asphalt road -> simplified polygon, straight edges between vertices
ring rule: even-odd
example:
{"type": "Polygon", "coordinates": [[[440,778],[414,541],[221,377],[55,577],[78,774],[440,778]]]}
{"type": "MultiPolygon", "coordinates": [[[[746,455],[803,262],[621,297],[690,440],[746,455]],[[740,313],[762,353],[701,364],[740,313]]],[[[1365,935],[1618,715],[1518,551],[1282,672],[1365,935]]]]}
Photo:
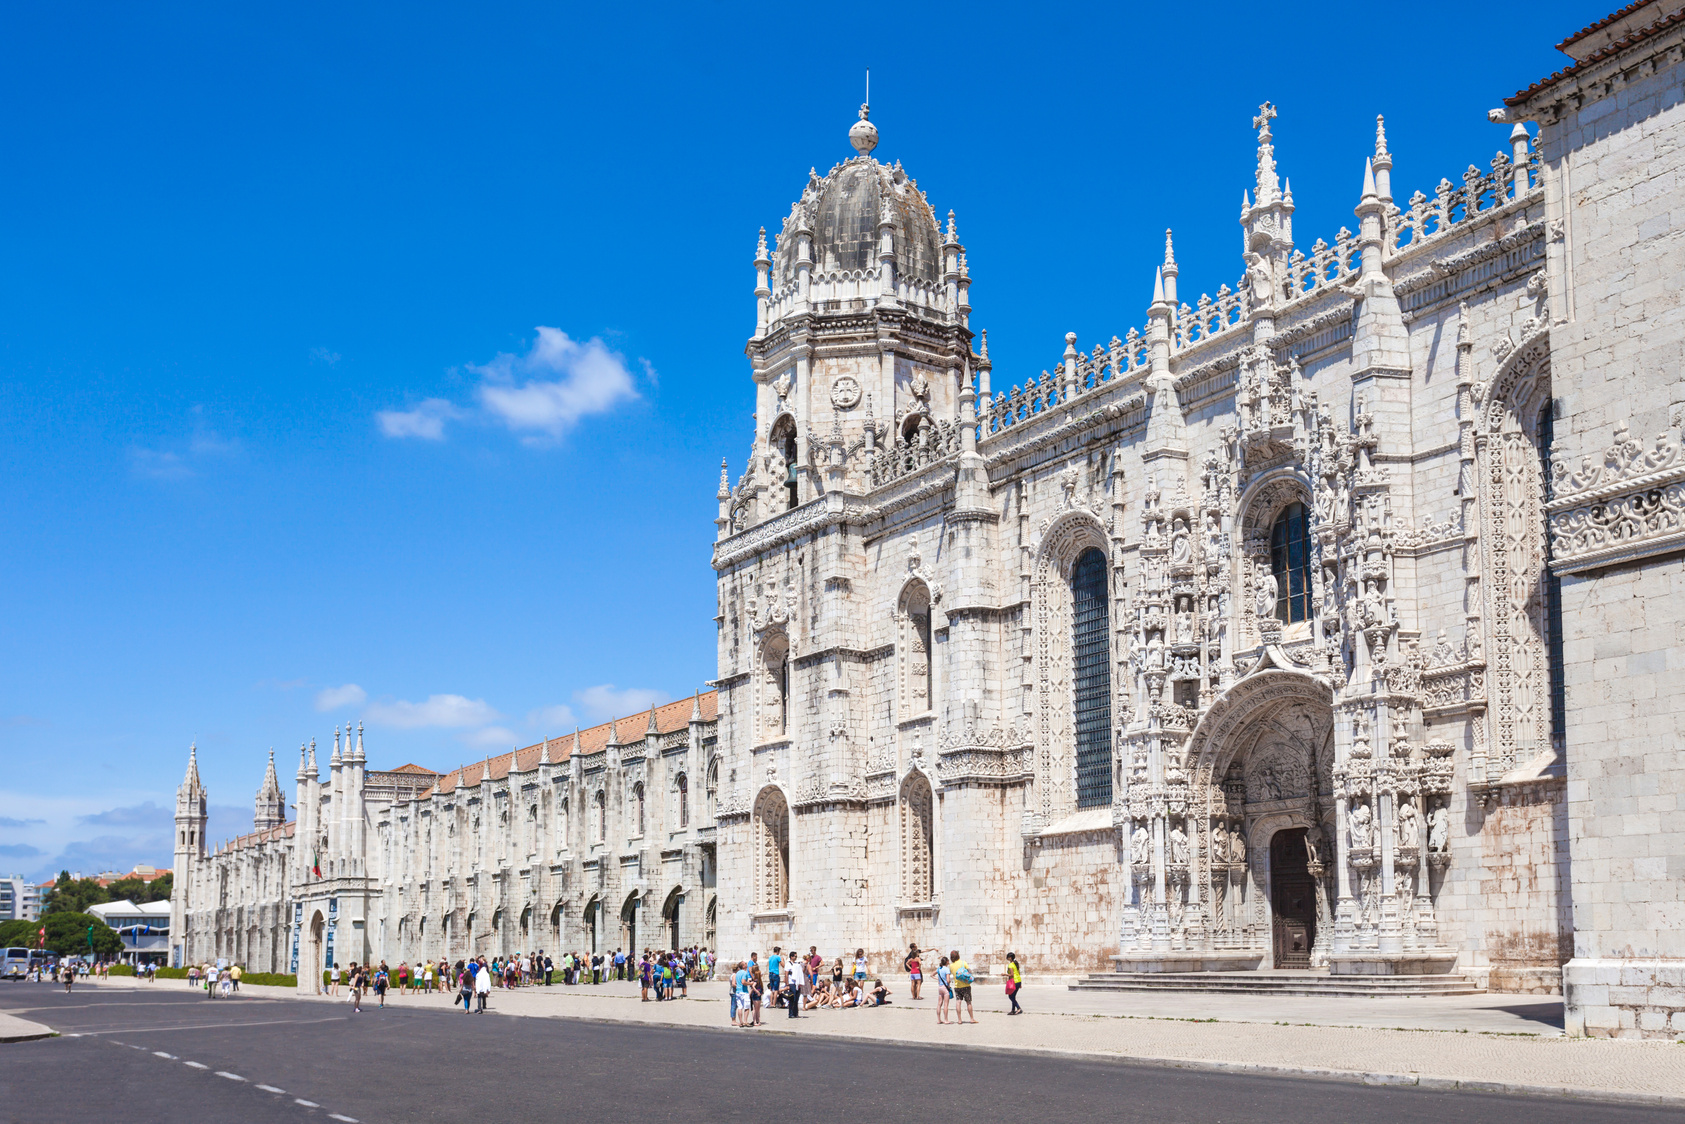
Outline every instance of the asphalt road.
{"type": "Polygon", "coordinates": [[[612,1122],[763,1120],[777,1124],[878,1122],[1081,1121],[1222,1124],[1229,1122],[1427,1124],[1582,1124],[1586,1121],[1681,1120],[1680,1113],[1546,1098],[1515,1098],[1188,1071],[943,1048],[848,1043],[726,1028],[713,1031],[395,1008],[354,1014],[345,1007],[288,999],[212,1000],[179,984],[160,982],[155,990],[80,990],[69,996],[49,985],[0,983],[0,1010],[49,1024],[65,1037],[0,1046],[0,1121],[171,1124],[337,1121],[612,1122]]]}

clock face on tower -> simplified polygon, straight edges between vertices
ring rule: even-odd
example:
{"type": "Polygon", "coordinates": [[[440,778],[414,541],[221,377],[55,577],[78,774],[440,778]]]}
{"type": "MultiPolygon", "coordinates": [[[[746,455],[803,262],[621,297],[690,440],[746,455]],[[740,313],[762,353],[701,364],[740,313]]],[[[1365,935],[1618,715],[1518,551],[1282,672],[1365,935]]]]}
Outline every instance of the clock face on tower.
{"type": "Polygon", "coordinates": [[[839,409],[850,409],[859,402],[861,395],[860,383],[852,376],[844,374],[834,381],[831,390],[831,399],[835,407],[839,409]]]}

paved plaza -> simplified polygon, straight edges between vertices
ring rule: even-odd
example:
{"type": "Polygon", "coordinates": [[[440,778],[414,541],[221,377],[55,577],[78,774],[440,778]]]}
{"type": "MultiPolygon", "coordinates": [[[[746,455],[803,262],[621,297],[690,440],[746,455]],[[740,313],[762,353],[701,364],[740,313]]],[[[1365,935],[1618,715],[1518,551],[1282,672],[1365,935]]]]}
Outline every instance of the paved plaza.
{"type": "MultiPolygon", "coordinates": [[[[1182,1076],[1153,1078],[1197,1083],[1226,1076],[1285,1077],[1306,1082],[1308,1097],[1328,1081],[1460,1092],[1497,1091],[1685,1108],[1685,1050],[1670,1042],[1569,1039],[1560,1032],[1560,1004],[1489,995],[1421,999],[1347,1000],[1073,993],[1058,985],[1025,989],[1026,1016],[1007,1019],[1005,998],[994,988],[980,989],[979,1025],[938,1026],[929,1000],[880,1009],[812,1012],[797,1021],[768,1010],[761,1031],[728,1028],[723,988],[718,982],[693,985],[689,1000],[643,1004],[631,984],[520,989],[493,993],[490,1018],[464,1018],[445,995],[392,995],[386,1011],[352,1015],[344,997],[297,998],[287,989],[251,988],[238,1000],[212,1002],[179,982],[110,982],[66,995],[34,984],[0,989],[0,1010],[71,1034],[95,1025],[102,1037],[122,1027],[178,1022],[191,1007],[194,1023],[325,1027],[400,1022],[438,1042],[448,1070],[457,1038],[506,1037],[511,1051],[534,1035],[548,1057],[580,1033],[593,1042],[608,1034],[653,1035],[713,1033],[680,1052],[694,1056],[737,1053],[729,1039],[744,1041],[749,1059],[800,1041],[874,1052],[885,1048],[967,1046],[937,1065],[1062,1067],[1102,1059],[1133,1074],[1174,1069],[1182,1076]],[[588,1022],[592,1029],[557,1026],[553,1020],[588,1022]]],[[[903,1080],[893,1065],[880,1076],[894,1088],[903,1080]]]]}

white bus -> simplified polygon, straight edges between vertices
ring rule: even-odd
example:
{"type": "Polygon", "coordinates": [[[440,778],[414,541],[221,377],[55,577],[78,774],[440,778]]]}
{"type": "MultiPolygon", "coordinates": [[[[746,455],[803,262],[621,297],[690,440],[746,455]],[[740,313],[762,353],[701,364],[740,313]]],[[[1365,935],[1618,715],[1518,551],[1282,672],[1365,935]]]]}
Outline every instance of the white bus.
{"type": "Polygon", "coordinates": [[[31,950],[26,947],[6,947],[0,960],[0,976],[16,981],[25,979],[31,967],[31,950]]]}

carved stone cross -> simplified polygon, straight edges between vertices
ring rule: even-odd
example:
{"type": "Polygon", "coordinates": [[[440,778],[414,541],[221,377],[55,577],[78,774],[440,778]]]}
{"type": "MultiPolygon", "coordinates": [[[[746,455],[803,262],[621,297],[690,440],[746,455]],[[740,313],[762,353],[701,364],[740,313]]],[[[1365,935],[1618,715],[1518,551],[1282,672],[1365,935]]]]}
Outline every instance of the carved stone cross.
{"type": "Polygon", "coordinates": [[[1259,113],[1253,120],[1254,127],[1260,130],[1261,134],[1267,135],[1269,129],[1268,122],[1277,116],[1277,112],[1272,103],[1266,101],[1260,105],[1259,113]]]}

